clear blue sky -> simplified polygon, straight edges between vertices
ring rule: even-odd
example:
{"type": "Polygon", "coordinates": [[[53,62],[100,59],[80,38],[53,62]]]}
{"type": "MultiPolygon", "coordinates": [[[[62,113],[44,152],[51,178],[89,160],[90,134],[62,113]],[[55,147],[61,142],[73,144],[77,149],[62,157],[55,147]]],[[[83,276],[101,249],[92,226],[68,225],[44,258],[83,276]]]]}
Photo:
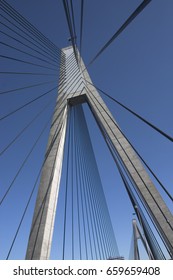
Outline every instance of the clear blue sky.
{"type": "MultiPolygon", "coordinates": [[[[173,58],[172,54],[173,46],[172,32],[173,28],[173,20],[172,16],[173,4],[172,0],[153,0],[148,6],[126,29],[116,40],[88,69],[93,83],[126,105],[173,137],[172,121],[173,117],[172,107],[173,103],[173,81],[172,77],[173,69],[173,58]]],[[[106,147],[99,134],[90,115],[90,130],[98,164],[115,231],[117,241],[119,246],[120,254],[128,258],[132,231],[131,222],[133,210],[116,171],[112,159],[107,153],[106,147]],[[100,140],[100,146],[96,145],[100,140]]],[[[110,101],[104,98],[111,111],[124,132],[169,191],[173,194],[172,184],[173,180],[172,164],[173,160],[173,145],[166,139],[110,101]]],[[[85,1],[82,57],[86,66],[97,52],[136,8],[142,2],[139,0],[87,0],[85,1]]],[[[45,136],[34,154],[24,169],[3,205],[0,214],[1,221],[0,242],[0,258],[5,258],[17,225],[44,154],[48,135],[48,129],[45,136]]],[[[13,1],[6,1],[11,5],[40,30],[46,36],[60,48],[68,46],[69,33],[61,0],[35,0],[25,1],[19,0],[13,1]]],[[[0,159],[0,196],[6,190],[35,138],[38,128],[41,130],[53,107],[53,101],[50,108],[46,111],[44,116],[10,149],[0,159]]],[[[1,122],[0,127],[1,141],[0,145],[1,150],[10,140],[48,101],[50,97],[45,97],[45,99],[17,114],[1,122]]],[[[9,94],[0,96],[0,115],[2,116],[30,99],[56,86],[57,78],[53,77],[44,81],[54,81],[51,86],[47,85],[20,93],[9,94]]],[[[24,258],[26,247],[27,235],[30,227],[31,217],[33,210],[31,206],[10,257],[14,259],[24,258]]],[[[43,82],[44,77],[8,77],[0,76],[1,92],[10,89],[43,82]]],[[[2,59],[0,69],[10,71],[18,69],[26,71],[33,69],[25,66],[20,66],[15,62],[10,62],[2,59]]],[[[76,27],[79,27],[80,0],[76,0],[74,5],[76,20],[76,27]]],[[[0,45],[1,54],[11,55],[12,51],[0,45]]],[[[171,210],[173,210],[172,203],[163,195],[171,210]]],[[[56,98],[55,90],[52,95],[52,100],[56,98]]],[[[4,41],[5,37],[1,36],[4,41]]]]}

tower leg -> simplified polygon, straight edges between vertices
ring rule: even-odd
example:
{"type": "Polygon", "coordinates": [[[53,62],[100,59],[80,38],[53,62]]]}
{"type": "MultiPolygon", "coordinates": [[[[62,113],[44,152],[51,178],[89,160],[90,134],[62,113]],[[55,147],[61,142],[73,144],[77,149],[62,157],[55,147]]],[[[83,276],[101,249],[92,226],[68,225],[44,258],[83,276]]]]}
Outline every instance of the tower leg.
{"type": "Polygon", "coordinates": [[[67,118],[67,106],[63,113],[59,114],[60,109],[55,112],[53,120],[56,120],[55,124],[51,128],[48,147],[53,146],[49,151],[49,148],[47,150],[48,155],[43,167],[40,185],[37,197],[35,209],[32,223],[26,256],[26,260],[37,259],[44,260],[49,258],[51,248],[51,244],[57,203],[57,198],[59,190],[63,157],[63,153],[64,147],[66,130],[67,118]]]}
{"type": "Polygon", "coordinates": [[[165,242],[170,253],[173,258],[173,217],[170,211],[165,203],[162,198],[160,194],[152,182],[148,174],[144,168],[140,160],[130,144],[124,136],[114,119],[106,105],[98,93],[93,86],[88,86],[89,90],[87,96],[88,103],[95,118],[97,122],[105,133],[109,139],[116,151],[122,163],[132,180],[140,196],[146,207],[165,242]]]}

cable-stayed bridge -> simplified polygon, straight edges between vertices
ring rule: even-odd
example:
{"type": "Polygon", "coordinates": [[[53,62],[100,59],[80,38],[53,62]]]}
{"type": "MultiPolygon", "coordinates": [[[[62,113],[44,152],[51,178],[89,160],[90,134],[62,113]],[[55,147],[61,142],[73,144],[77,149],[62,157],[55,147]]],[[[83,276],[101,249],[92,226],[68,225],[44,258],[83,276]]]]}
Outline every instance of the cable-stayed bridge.
{"type": "MultiPolygon", "coordinates": [[[[161,259],[172,258],[173,234],[173,218],[168,206],[159,194],[157,185],[172,204],[173,198],[168,190],[125,135],[115,120],[102,98],[108,98],[147,125],[167,141],[172,142],[172,137],[142,116],[93,84],[88,73],[88,68],[133,21],[147,6],[152,1],[143,1],[86,66],[80,56],[82,52],[84,1],[81,1],[80,20],[79,47],[77,41],[73,1],[62,1],[70,34],[71,46],[61,50],[5,1],[1,1],[1,32],[2,36],[1,49],[2,69],[1,74],[4,78],[4,88],[1,92],[2,100],[6,106],[2,106],[1,122],[7,127],[9,118],[13,118],[13,122],[21,124],[19,129],[11,127],[8,137],[9,141],[2,140],[1,156],[5,171],[4,176],[6,180],[2,187],[1,206],[4,226],[9,223],[13,231],[4,231],[3,235],[12,236],[3,254],[4,258],[9,259],[12,253],[19,248],[22,236],[19,238],[22,227],[27,227],[25,234],[26,259],[46,259],[50,258],[52,247],[57,243],[58,258],[67,259],[112,259],[120,258],[116,236],[116,231],[112,225],[112,221],[116,218],[117,223],[121,223],[121,212],[110,216],[109,207],[105,198],[105,188],[100,177],[98,166],[89,132],[87,116],[94,121],[97,130],[94,135],[99,132],[106,144],[108,153],[112,158],[116,170],[138,220],[138,226],[133,222],[133,241],[131,251],[134,259],[139,259],[138,239],[141,238],[145,250],[149,259],[161,259]],[[36,82],[22,87],[17,87],[17,82],[22,76],[27,76],[30,82],[34,76],[36,82]],[[12,179],[7,176],[9,169],[6,165],[5,155],[14,163],[14,173],[12,179]],[[6,111],[12,93],[22,96],[19,103],[19,98],[14,99],[14,109],[6,111]],[[36,148],[46,144],[41,142],[45,133],[49,139],[44,157],[42,148],[36,152],[36,148]],[[40,87],[44,87],[45,91],[30,98],[31,93],[40,87]],[[21,146],[21,153],[16,155],[15,145],[21,146]],[[27,137],[26,147],[21,145],[23,136],[27,137]],[[20,177],[26,167],[25,176],[23,182],[20,177]],[[34,114],[29,114],[31,105],[34,109],[34,114]],[[10,218],[12,211],[15,218],[13,222],[10,218]],[[55,216],[57,220],[58,229],[56,234],[55,216]],[[14,158],[18,162],[18,155],[20,164],[16,166],[14,158]],[[31,205],[32,200],[35,205],[35,211],[31,205]],[[53,234],[57,236],[51,244],[53,234]],[[33,215],[32,226],[29,216],[33,215]],[[21,113],[28,110],[28,116],[21,113]],[[48,116],[48,109],[52,112],[48,116]],[[42,115],[46,121],[42,121],[42,115]],[[21,64],[20,68],[15,66],[21,64]],[[13,84],[14,88],[8,86],[13,84]],[[41,158],[37,159],[40,153],[41,158]]],[[[106,173],[107,188],[115,184],[106,173]]],[[[125,235],[130,241],[132,232],[132,227],[125,235]]],[[[98,137],[97,148],[99,149],[101,139],[98,137]]],[[[121,201],[121,196],[117,195],[121,201]]]]}

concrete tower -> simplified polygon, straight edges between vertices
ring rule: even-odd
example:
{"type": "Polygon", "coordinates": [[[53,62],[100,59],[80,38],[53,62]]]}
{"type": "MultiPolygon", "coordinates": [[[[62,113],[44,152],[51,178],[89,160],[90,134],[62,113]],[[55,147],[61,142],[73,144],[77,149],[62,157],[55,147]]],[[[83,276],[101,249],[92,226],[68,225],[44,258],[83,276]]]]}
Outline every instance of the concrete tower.
{"type": "Polygon", "coordinates": [[[44,164],[41,177],[40,185],[37,197],[27,250],[26,259],[49,259],[56,209],[58,195],[60,182],[62,165],[67,122],[69,107],[78,104],[86,102],[91,110],[101,130],[105,132],[111,144],[116,150],[119,157],[126,170],[136,186],[137,190],[141,197],[146,207],[157,227],[172,255],[173,255],[173,217],[159,193],[144,168],[141,162],[131,146],[122,133],[120,129],[106,105],[95,88],[92,84],[88,73],[82,61],[79,57],[77,62],[74,56],[72,47],[62,49],[59,90],[57,101],[52,123],[44,164]]]}

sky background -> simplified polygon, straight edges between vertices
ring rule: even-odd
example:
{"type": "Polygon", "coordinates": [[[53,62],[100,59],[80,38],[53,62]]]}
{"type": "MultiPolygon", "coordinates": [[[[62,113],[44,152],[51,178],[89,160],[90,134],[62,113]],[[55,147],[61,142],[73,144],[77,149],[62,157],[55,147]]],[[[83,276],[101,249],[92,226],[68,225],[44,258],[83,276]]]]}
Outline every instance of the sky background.
{"type": "MultiPolygon", "coordinates": [[[[153,0],[145,9],[88,69],[89,73],[94,84],[123,103],[173,137],[172,120],[173,92],[173,58],[172,54],[173,44],[172,34],[173,26],[172,12],[173,4],[172,0],[153,0]]],[[[51,101],[50,107],[44,113],[8,151],[0,156],[0,196],[2,196],[12,181],[18,169],[45,123],[51,115],[56,97],[56,89],[42,100],[41,100],[0,122],[1,150],[44,106],[47,102],[51,101]]],[[[113,224],[120,254],[128,258],[132,232],[132,223],[133,211],[113,162],[91,116],[88,111],[88,122],[92,141],[113,224]]],[[[173,179],[172,165],[173,153],[172,143],[111,101],[102,96],[123,131],[138,151],[164,184],[173,195],[172,183],[173,179]]],[[[86,0],[84,6],[84,17],[82,55],[85,64],[87,65],[99,50],[107,41],[141,2],[137,0],[93,0],[86,0]]],[[[2,230],[0,232],[0,258],[5,259],[18,224],[41,163],[43,159],[47,141],[49,128],[47,129],[31,157],[25,166],[22,172],[15,182],[7,198],[1,206],[0,213],[2,230]]],[[[60,48],[68,46],[69,33],[61,0],[35,0],[25,1],[19,0],[13,1],[6,1],[11,5],[47,37],[60,48]]],[[[0,75],[1,92],[15,88],[45,82],[49,83],[36,88],[23,91],[0,95],[0,117],[24,103],[56,86],[58,79],[58,72],[41,69],[1,58],[0,71],[35,71],[56,74],[52,77],[36,76],[10,76],[0,75]]],[[[11,259],[24,259],[27,240],[33,211],[34,199],[33,199],[13,249],[10,256],[11,259]]],[[[16,53],[0,44],[0,53],[4,55],[14,55],[19,58],[32,61],[29,57],[16,53]]],[[[74,5],[77,33],[79,35],[80,17],[80,0],[75,0],[74,5]]],[[[19,44],[1,34],[1,41],[10,43],[19,48],[19,44]]],[[[159,188],[172,212],[173,210],[172,204],[159,188]]],[[[54,258],[58,252],[58,244],[57,250],[51,254],[54,258]]],[[[0,30],[5,30],[1,23],[0,30]]]]}

